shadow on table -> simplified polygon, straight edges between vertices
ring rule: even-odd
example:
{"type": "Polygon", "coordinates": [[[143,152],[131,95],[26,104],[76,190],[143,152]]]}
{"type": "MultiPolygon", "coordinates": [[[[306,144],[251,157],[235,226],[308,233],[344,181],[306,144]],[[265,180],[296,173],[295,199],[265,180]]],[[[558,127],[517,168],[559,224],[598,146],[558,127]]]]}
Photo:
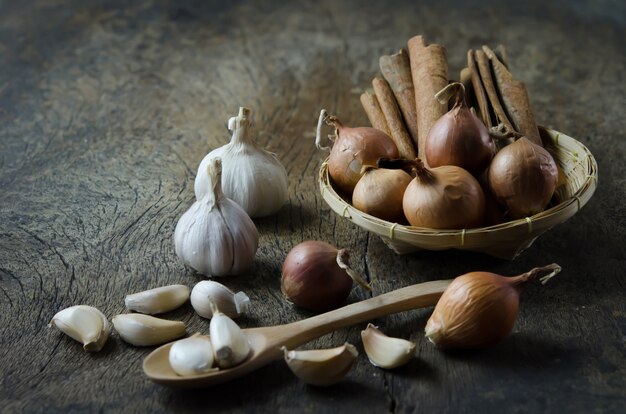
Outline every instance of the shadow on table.
{"type": "Polygon", "coordinates": [[[364,395],[367,391],[367,384],[358,383],[347,378],[331,387],[317,387],[304,385],[291,373],[284,363],[273,363],[241,378],[209,388],[186,390],[167,389],[157,395],[164,405],[175,407],[177,412],[197,412],[199,408],[205,408],[209,412],[232,411],[242,407],[262,406],[272,402],[274,406],[289,407],[291,403],[282,396],[293,395],[294,387],[305,387],[308,394],[319,397],[330,397],[334,400],[352,399],[354,395],[364,395]]]}

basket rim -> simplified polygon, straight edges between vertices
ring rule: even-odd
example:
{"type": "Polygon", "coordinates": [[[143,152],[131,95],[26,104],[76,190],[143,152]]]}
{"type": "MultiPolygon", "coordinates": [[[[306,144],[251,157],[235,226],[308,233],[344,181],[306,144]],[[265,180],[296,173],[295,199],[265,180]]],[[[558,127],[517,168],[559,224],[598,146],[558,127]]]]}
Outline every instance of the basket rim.
{"type": "MultiPolygon", "coordinates": [[[[362,226],[354,221],[353,215],[364,221],[369,222],[375,227],[365,229],[380,236],[398,240],[399,235],[412,236],[460,236],[463,241],[466,235],[490,233],[498,233],[513,229],[528,228],[528,234],[533,233],[533,228],[541,227],[542,223],[562,214],[559,223],[564,222],[578,212],[589,201],[596,189],[598,176],[597,162],[587,147],[575,139],[561,132],[549,128],[545,128],[555,147],[564,147],[565,143],[575,146],[585,155],[581,161],[586,169],[585,179],[576,192],[569,198],[550,208],[532,216],[494,225],[468,229],[436,229],[413,226],[389,222],[363,212],[346,202],[335,190],[330,181],[328,170],[328,156],[320,166],[318,180],[322,197],[327,204],[338,214],[361,227],[362,226]],[[342,206],[341,214],[332,204],[338,204],[342,206]],[[377,231],[376,227],[384,227],[387,232],[377,231]]],[[[565,149],[571,154],[578,159],[581,155],[565,149]]]]}

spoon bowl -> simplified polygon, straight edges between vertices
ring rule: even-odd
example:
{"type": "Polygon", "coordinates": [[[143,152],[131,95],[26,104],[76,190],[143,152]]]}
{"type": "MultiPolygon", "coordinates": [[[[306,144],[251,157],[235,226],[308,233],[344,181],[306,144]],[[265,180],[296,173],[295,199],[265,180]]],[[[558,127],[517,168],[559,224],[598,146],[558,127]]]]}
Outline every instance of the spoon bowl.
{"type": "Polygon", "coordinates": [[[291,349],[341,328],[398,312],[434,305],[452,280],[441,280],[418,284],[406,287],[303,320],[283,325],[244,329],[243,331],[248,338],[251,348],[250,355],[240,364],[234,367],[191,376],[178,376],[169,365],[169,352],[173,343],[166,344],[156,349],[145,358],[143,364],[144,372],[150,380],[165,386],[184,388],[196,388],[210,386],[236,379],[284,356],[281,346],[291,349]]]}

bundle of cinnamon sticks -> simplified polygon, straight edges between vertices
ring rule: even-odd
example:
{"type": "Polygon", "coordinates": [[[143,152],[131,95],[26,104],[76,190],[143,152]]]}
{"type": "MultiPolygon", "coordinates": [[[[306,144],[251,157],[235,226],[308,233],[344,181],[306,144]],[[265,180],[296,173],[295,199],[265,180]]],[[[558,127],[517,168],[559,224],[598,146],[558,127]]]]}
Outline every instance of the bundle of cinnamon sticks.
{"type": "MultiPolygon", "coordinates": [[[[408,159],[420,158],[427,163],[423,155],[426,138],[432,125],[448,111],[448,107],[438,102],[434,95],[449,83],[446,49],[438,44],[427,44],[423,36],[416,36],[408,40],[408,53],[403,48],[396,54],[381,56],[379,62],[382,78],[376,77],[372,82],[374,93],[365,92],[359,98],[372,126],[387,133],[397,145],[401,157],[408,159]]],[[[538,145],[542,145],[539,131],[532,112],[527,92],[523,83],[513,77],[508,68],[508,59],[505,47],[501,45],[494,50],[486,46],[478,50],[469,50],[467,54],[467,67],[460,72],[460,80],[465,86],[467,103],[472,107],[487,127],[501,133],[523,135],[538,145]]]]}

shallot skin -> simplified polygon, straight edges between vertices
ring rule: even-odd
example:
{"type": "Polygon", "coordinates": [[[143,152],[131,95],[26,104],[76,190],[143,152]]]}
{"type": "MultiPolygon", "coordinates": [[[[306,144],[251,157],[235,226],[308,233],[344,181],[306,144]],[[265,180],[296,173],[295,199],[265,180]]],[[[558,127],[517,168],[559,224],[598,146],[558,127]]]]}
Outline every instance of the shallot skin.
{"type": "Polygon", "coordinates": [[[441,349],[466,348],[482,348],[495,344],[510,334],[514,327],[518,312],[519,302],[519,291],[517,287],[510,284],[502,276],[487,272],[471,272],[458,277],[447,288],[437,304],[434,311],[425,328],[427,337],[441,349]]]}
{"type": "Polygon", "coordinates": [[[350,194],[363,174],[362,167],[366,165],[376,165],[376,161],[380,158],[398,158],[398,151],[396,146],[389,136],[383,132],[369,127],[348,127],[337,124],[337,137],[330,154],[328,162],[328,171],[333,181],[341,191],[350,194]]]}

